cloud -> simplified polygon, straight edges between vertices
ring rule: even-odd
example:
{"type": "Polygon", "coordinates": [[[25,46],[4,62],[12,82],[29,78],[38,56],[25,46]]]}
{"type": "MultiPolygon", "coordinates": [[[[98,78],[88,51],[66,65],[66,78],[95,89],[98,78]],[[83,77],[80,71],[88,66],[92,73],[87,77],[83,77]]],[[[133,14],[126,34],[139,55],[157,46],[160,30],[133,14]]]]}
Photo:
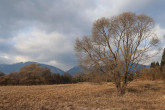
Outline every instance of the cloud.
{"type": "MultiPolygon", "coordinates": [[[[109,17],[117,15],[123,12],[128,11],[134,12],[140,14],[144,13],[150,16],[155,19],[157,27],[157,33],[163,35],[165,30],[165,22],[164,20],[165,16],[164,11],[164,7],[165,1],[161,0],[140,0],[136,1],[130,0],[52,0],[11,0],[1,0],[0,3],[0,63],[13,63],[23,61],[35,61],[52,65],[60,68],[66,70],[72,67],[77,64],[76,60],[76,56],[74,54],[74,45],[76,37],[81,37],[84,35],[89,35],[91,32],[92,23],[97,19],[101,17],[109,17]]],[[[161,46],[164,46],[163,40],[161,46]]]]}
{"type": "Polygon", "coordinates": [[[28,32],[30,33],[21,33],[16,36],[13,38],[13,42],[16,42],[15,47],[21,57],[20,56],[16,59],[21,58],[27,58],[22,60],[27,61],[34,61],[41,62],[49,64],[54,64],[54,66],[58,66],[58,67],[63,68],[69,69],[70,65],[74,66],[76,61],[75,60],[74,52],[73,48],[74,46],[72,42],[76,39],[70,35],[66,36],[62,34],[57,32],[53,32],[48,34],[46,32],[36,29],[30,29],[32,30],[28,32]],[[63,63],[63,67],[61,66],[59,66],[62,65],[63,63]]]}
{"type": "Polygon", "coordinates": [[[1,22],[1,26],[6,30],[6,28],[10,31],[17,31],[23,28],[30,27],[34,26],[42,29],[47,31],[48,32],[58,31],[64,33],[65,33],[82,30],[82,29],[83,28],[90,25],[87,24],[89,23],[87,18],[86,20],[86,16],[84,16],[84,12],[90,8],[91,9],[95,6],[93,0],[89,1],[87,0],[83,0],[79,1],[73,0],[69,1],[65,0],[53,0],[55,1],[50,0],[44,1],[46,0],[34,0],[36,1],[30,0],[23,0],[25,1],[17,0],[13,0],[11,3],[7,0],[0,4],[0,11],[2,18],[1,16],[0,20],[4,22],[1,22]]]}
{"type": "Polygon", "coordinates": [[[6,41],[7,37],[10,42],[1,43],[0,47],[4,49],[6,55],[8,55],[9,59],[14,59],[9,62],[27,61],[29,60],[42,62],[46,63],[55,64],[54,67],[59,65],[63,69],[68,69],[72,66],[76,65],[75,57],[73,47],[74,49],[74,41],[77,36],[81,36],[85,33],[89,33],[90,28],[90,24],[88,20],[84,14],[85,10],[94,6],[93,1],[89,2],[88,0],[78,1],[74,0],[70,1],[62,0],[61,1],[57,0],[53,1],[49,0],[48,1],[40,0],[32,1],[34,0],[26,0],[22,1],[18,0],[13,0],[11,3],[7,0],[0,3],[0,15],[3,17],[0,17],[0,37],[6,41]],[[9,53],[10,50],[13,50],[14,52],[10,54],[9,53]],[[51,63],[55,61],[57,63],[51,63]]]}

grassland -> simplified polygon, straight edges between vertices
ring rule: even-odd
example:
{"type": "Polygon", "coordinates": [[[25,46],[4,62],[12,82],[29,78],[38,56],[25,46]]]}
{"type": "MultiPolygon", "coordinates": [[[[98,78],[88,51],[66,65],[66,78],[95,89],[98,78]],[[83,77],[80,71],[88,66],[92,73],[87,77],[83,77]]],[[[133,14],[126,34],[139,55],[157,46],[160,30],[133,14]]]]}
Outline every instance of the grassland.
{"type": "Polygon", "coordinates": [[[112,83],[95,84],[89,83],[67,84],[56,85],[52,85],[32,86],[0,86],[0,110],[55,110],[96,110],[105,110],[103,109],[110,110],[116,110],[120,109],[124,110],[131,109],[149,109],[149,110],[153,109],[164,110],[165,108],[165,84],[161,81],[135,81],[131,83],[130,83],[127,90],[127,93],[123,96],[122,97],[117,95],[115,87],[112,83]]]}

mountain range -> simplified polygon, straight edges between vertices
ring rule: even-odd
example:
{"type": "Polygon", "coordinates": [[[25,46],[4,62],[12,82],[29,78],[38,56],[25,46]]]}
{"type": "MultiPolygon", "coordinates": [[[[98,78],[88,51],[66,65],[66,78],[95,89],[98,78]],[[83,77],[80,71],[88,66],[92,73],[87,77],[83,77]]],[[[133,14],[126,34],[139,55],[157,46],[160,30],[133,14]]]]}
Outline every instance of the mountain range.
{"type": "MultiPolygon", "coordinates": [[[[6,74],[8,74],[12,72],[18,72],[20,69],[21,68],[26,65],[28,65],[34,63],[38,63],[36,62],[32,62],[28,61],[30,62],[23,62],[12,64],[0,64],[0,71],[6,74]]],[[[44,67],[49,68],[52,73],[56,73],[63,74],[64,72],[64,71],[56,67],[44,64],[41,64],[40,62],[41,67],[44,67]]]]}
{"type": "MultiPolygon", "coordinates": [[[[23,62],[12,64],[0,64],[0,72],[2,72],[6,74],[8,74],[12,72],[18,72],[20,69],[21,68],[26,65],[28,65],[34,63],[38,63],[36,62],[32,62],[28,61],[30,62],[23,62]]],[[[61,75],[65,73],[65,71],[62,70],[54,66],[49,65],[45,64],[41,64],[41,63],[39,64],[43,67],[49,68],[52,73],[57,73],[61,74],[61,75]]],[[[67,71],[66,72],[72,75],[73,75],[73,76],[77,74],[81,74],[82,72],[82,71],[81,67],[77,66],[74,66],[74,67],[67,71]]],[[[137,67],[137,70],[139,70],[143,68],[148,68],[151,66],[149,65],[143,65],[139,64],[137,67]]]]}
{"type": "MultiPolygon", "coordinates": [[[[74,67],[67,71],[67,73],[69,73],[74,76],[74,75],[83,73],[81,67],[77,66],[74,67]]],[[[138,64],[136,68],[136,70],[139,70],[145,68],[149,68],[150,66],[151,65],[146,65],[138,64]]],[[[130,69],[133,70],[133,68],[134,68],[136,64],[133,64],[132,68],[130,69]]]]}

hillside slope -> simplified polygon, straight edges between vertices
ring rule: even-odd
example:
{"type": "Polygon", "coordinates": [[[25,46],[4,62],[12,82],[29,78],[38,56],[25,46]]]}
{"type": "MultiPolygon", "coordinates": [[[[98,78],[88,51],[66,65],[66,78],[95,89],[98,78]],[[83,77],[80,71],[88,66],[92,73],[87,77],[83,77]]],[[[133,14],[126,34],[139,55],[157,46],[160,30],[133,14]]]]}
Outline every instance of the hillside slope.
{"type": "MultiPolygon", "coordinates": [[[[82,72],[82,71],[81,67],[77,66],[75,66],[66,72],[70,73],[72,75],[81,74],[82,72]]],[[[151,65],[146,65],[138,64],[137,68],[136,69],[136,70],[140,70],[144,68],[149,68],[150,66],[151,65]]],[[[133,69],[136,64],[134,64],[131,69],[133,69]]]]}
{"type": "MultiPolygon", "coordinates": [[[[36,62],[23,62],[25,63],[21,62],[20,63],[10,64],[0,64],[0,71],[6,74],[8,74],[12,72],[18,72],[20,69],[21,68],[26,65],[33,63],[38,63],[36,62]]],[[[56,73],[63,74],[64,72],[64,71],[56,67],[44,64],[39,64],[43,67],[46,67],[50,69],[52,73],[56,73]]]]}

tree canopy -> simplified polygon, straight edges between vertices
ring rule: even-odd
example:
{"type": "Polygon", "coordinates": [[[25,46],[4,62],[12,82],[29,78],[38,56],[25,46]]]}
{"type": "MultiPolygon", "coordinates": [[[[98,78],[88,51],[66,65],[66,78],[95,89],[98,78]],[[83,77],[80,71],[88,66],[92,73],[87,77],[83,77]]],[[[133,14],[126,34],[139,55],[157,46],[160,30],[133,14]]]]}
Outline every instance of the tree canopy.
{"type": "Polygon", "coordinates": [[[91,67],[94,72],[97,72],[105,74],[112,74],[115,83],[118,90],[121,94],[125,93],[125,89],[127,85],[128,81],[128,77],[131,73],[135,72],[137,65],[141,62],[147,61],[152,55],[151,56],[147,53],[153,49],[151,48],[157,45],[159,41],[156,37],[153,31],[154,25],[154,20],[150,17],[146,15],[142,14],[143,15],[136,15],[135,13],[127,12],[116,16],[114,16],[110,18],[102,18],[95,21],[93,25],[92,31],[92,35],[90,36],[85,36],[81,39],[77,39],[75,45],[75,50],[78,57],[78,60],[81,66],[87,70],[87,69],[91,70],[91,67]]]}

